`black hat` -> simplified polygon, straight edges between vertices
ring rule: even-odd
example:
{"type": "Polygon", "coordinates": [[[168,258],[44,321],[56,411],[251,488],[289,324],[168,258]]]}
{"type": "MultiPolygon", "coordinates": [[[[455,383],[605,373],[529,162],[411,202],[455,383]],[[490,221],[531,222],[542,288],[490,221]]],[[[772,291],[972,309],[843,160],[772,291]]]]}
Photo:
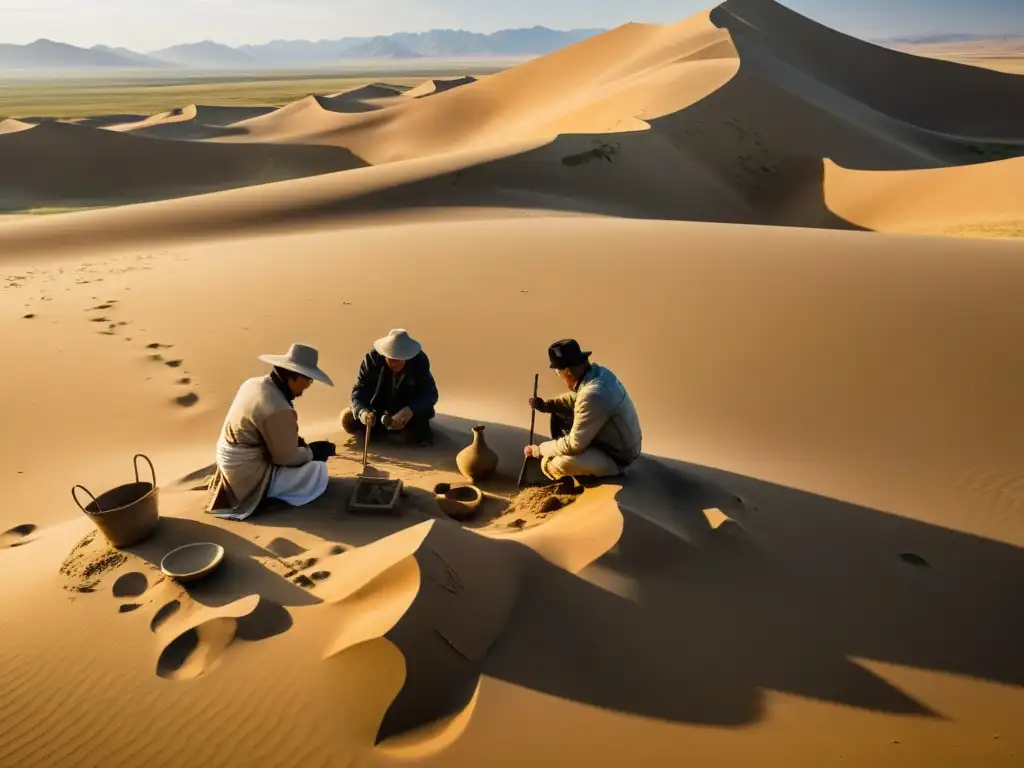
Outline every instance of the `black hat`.
{"type": "Polygon", "coordinates": [[[592,353],[588,351],[582,351],[577,341],[573,339],[563,339],[552,344],[547,350],[551,369],[564,369],[587,363],[592,353]]]}

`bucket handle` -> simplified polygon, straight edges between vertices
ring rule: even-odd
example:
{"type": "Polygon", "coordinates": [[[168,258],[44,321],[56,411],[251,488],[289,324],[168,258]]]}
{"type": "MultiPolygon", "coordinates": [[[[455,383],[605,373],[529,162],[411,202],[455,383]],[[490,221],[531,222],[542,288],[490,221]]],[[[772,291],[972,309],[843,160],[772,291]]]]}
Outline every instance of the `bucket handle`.
{"type": "Polygon", "coordinates": [[[138,463],[139,458],[145,459],[146,462],[149,466],[151,473],[153,487],[156,488],[155,470],[151,461],[145,454],[136,454],[133,458],[133,463],[135,471],[136,482],[141,482],[138,463]]]}
{"type": "Polygon", "coordinates": [[[79,489],[83,490],[92,500],[98,513],[102,511],[100,508],[96,499],[90,491],[83,486],[79,485],[74,485],[71,492],[76,505],[78,505],[82,512],[88,515],[89,514],[80,501],[78,500],[76,491],[79,489]]]}

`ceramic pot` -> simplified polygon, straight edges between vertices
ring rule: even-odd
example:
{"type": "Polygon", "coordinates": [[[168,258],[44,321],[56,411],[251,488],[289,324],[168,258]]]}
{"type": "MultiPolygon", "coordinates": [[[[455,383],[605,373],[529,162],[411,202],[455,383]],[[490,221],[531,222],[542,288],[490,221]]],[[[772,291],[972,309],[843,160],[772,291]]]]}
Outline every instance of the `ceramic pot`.
{"type": "Polygon", "coordinates": [[[451,518],[457,520],[466,520],[475,515],[481,505],[483,498],[482,492],[473,485],[451,485],[447,483],[435,485],[435,499],[444,513],[451,518]]]}
{"type": "Polygon", "coordinates": [[[484,436],[485,426],[479,425],[473,427],[473,442],[459,453],[455,459],[460,472],[473,482],[477,482],[488,479],[495,471],[498,465],[498,455],[486,443],[484,436]]]}

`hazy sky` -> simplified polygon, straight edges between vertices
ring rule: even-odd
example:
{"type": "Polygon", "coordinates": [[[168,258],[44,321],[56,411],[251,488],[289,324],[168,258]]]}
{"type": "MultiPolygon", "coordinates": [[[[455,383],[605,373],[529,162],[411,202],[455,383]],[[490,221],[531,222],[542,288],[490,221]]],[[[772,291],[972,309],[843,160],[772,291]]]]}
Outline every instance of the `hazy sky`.
{"type": "MultiPolygon", "coordinates": [[[[79,45],[108,44],[150,50],[173,44],[209,39],[234,45],[283,38],[325,39],[437,28],[456,28],[487,32],[502,28],[541,25],[556,28],[612,27],[628,21],[665,23],[676,21],[714,4],[712,0],[431,0],[0,0],[0,42],[25,43],[43,37],[79,45]]],[[[865,38],[953,32],[1007,33],[1024,34],[1024,0],[782,0],[785,4],[830,26],[865,38]]]]}

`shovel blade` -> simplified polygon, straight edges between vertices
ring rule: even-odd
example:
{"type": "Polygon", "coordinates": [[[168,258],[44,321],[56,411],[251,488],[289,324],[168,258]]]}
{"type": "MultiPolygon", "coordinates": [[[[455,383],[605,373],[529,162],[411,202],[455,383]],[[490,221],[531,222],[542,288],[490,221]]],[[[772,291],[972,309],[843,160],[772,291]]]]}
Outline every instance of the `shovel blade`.
{"type": "Polygon", "coordinates": [[[517,488],[521,490],[526,487],[534,487],[547,485],[551,482],[544,474],[541,468],[541,460],[533,457],[525,457],[517,488]]]}

